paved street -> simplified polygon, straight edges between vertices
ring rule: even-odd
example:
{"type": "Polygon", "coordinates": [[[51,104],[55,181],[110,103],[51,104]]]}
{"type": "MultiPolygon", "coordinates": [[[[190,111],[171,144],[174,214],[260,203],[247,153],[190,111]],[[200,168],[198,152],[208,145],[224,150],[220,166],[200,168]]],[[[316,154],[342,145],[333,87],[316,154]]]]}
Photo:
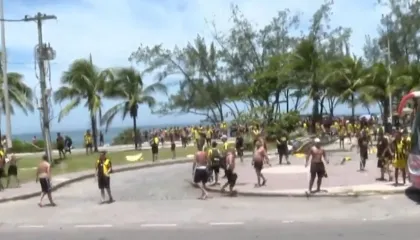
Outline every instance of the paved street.
{"type": "Polygon", "coordinates": [[[262,223],[243,225],[221,226],[207,226],[197,225],[186,228],[168,227],[164,228],[152,227],[140,227],[134,228],[128,227],[116,228],[89,228],[57,229],[53,230],[47,229],[20,229],[19,232],[5,231],[0,232],[1,236],[5,239],[21,240],[25,239],[52,239],[69,240],[78,239],[82,240],[103,239],[110,240],[133,239],[146,239],[161,240],[174,239],[197,240],[230,239],[252,240],[257,239],[267,239],[271,240],[284,239],[288,239],[305,240],[313,238],[327,240],[334,240],[338,239],[347,240],[359,239],[386,240],[391,240],[398,239],[402,237],[407,240],[413,240],[418,239],[418,218],[417,221],[410,220],[392,221],[363,222],[359,221],[341,222],[323,222],[307,224],[291,224],[262,223]]]}
{"type": "Polygon", "coordinates": [[[312,198],[308,199],[304,198],[232,198],[222,197],[216,193],[212,194],[213,198],[206,201],[195,200],[200,195],[199,190],[192,188],[187,181],[191,174],[191,164],[183,164],[163,167],[150,168],[136,171],[115,174],[112,179],[112,186],[116,202],[112,204],[98,205],[99,193],[93,179],[73,184],[61,189],[53,194],[59,207],[46,207],[41,209],[36,206],[38,198],[0,204],[1,220],[1,229],[34,227],[45,228],[72,228],[76,226],[107,226],[124,227],[131,226],[135,228],[142,225],[149,226],[185,226],[200,224],[208,225],[212,223],[229,223],[278,222],[307,222],[356,220],[361,221],[373,221],[387,219],[402,219],[420,216],[420,209],[413,202],[402,195],[395,195],[364,198],[332,198],[322,199],[312,198]]]}
{"type": "MultiPolygon", "coordinates": [[[[418,239],[418,223],[420,219],[420,209],[418,205],[420,193],[409,195],[414,201],[403,194],[362,197],[334,198],[289,198],[223,197],[217,193],[213,193],[211,198],[206,201],[201,201],[196,199],[200,193],[198,189],[192,188],[188,181],[191,177],[191,163],[151,168],[135,171],[119,173],[112,176],[113,192],[116,202],[112,204],[98,205],[99,193],[94,180],[90,179],[67,186],[53,193],[58,206],[40,208],[36,206],[37,198],[0,204],[0,235],[5,238],[22,239],[107,239],[136,238],[141,237],[160,240],[169,238],[198,239],[230,238],[253,239],[277,239],[285,237],[304,240],[312,236],[327,239],[352,239],[359,237],[368,237],[375,239],[389,239],[403,235],[405,239],[418,239]]],[[[351,166],[344,165],[354,171],[351,166]]]]}

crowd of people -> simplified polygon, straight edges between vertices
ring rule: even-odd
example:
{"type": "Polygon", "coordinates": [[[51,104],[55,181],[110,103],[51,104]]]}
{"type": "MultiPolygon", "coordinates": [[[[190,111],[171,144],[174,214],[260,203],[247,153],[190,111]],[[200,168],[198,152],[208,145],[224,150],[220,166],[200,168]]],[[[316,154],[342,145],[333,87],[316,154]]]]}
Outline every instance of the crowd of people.
{"type": "MultiPolygon", "coordinates": [[[[383,124],[378,123],[377,119],[364,117],[356,120],[337,119],[331,120],[326,124],[322,122],[316,122],[314,132],[318,136],[314,138],[313,144],[306,153],[305,167],[309,167],[310,177],[307,194],[312,194],[321,191],[322,179],[328,177],[326,166],[329,162],[326,152],[323,148],[321,138],[325,136],[333,136],[338,138],[340,148],[345,148],[345,141],[348,140],[351,144],[351,149],[356,146],[360,157],[359,171],[364,172],[366,168],[366,162],[371,149],[376,149],[377,165],[380,171],[380,177],[375,180],[382,181],[395,181],[395,185],[399,185],[401,180],[404,185],[409,178],[407,168],[407,160],[411,145],[410,129],[403,126],[393,127],[391,132],[385,133],[383,124]],[[316,190],[312,190],[316,179],[316,190]]],[[[220,169],[224,169],[224,177],[228,181],[221,187],[222,192],[229,185],[230,194],[234,194],[234,187],[238,178],[235,168],[236,156],[243,160],[243,130],[237,133],[235,148],[224,144],[222,150],[217,149],[217,143],[213,142],[212,146],[206,148],[202,142],[197,142],[197,151],[193,165],[193,180],[200,188],[202,192],[200,199],[206,199],[208,195],[205,184],[218,185],[218,177],[220,169]]],[[[261,172],[265,164],[271,166],[263,131],[258,126],[250,127],[254,137],[254,148],[252,162],[256,175],[256,187],[264,186],[267,180],[261,172]]],[[[277,152],[280,165],[284,157],[289,165],[288,137],[280,134],[277,139],[277,152]]],[[[302,127],[309,130],[309,120],[301,120],[302,127]]],[[[342,163],[350,159],[346,158],[342,163]]],[[[223,137],[221,142],[225,143],[223,137]]]]}

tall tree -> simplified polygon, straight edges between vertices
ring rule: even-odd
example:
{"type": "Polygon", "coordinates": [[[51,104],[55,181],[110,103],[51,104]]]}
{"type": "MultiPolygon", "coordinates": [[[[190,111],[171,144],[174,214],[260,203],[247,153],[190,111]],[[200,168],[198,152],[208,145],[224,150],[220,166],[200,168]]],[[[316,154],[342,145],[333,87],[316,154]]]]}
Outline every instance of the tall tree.
{"type": "Polygon", "coordinates": [[[171,51],[163,48],[159,45],[150,48],[141,46],[137,51],[132,54],[131,59],[149,66],[145,73],[149,72],[158,71],[157,80],[161,81],[166,79],[170,76],[180,76],[180,90],[175,94],[171,95],[169,101],[161,105],[159,113],[164,114],[182,113],[181,114],[191,113],[204,116],[209,120],[215,122],[220,121],[224,121],[224,107],[227,100],[227,96],[226,86],[231,84],[222,73],[218,54],[213,42],[208,46],[202,37],[198,36],[193,43],[189,43],[185,48],[181,49],[176,47],[171,51]]]}
{"type": "Polygon", "coordinates": [[[91,122],[91,128],[95,153],[98,151],[97,132],[97,119],[100,115],[102,104],[102,95],[105,85],[107,79],[111,73],[109,70],[101,70],[93,64],[91,56],[89,59],[79,59],[74,61],[69,67],[67,71],[62,74],[61,81],[62,86],[54,93],[54,99],[57,103],[61,103],[66,100],[71,101],[60,111],[58,121],[70,113],[74,109],[82,104],[88,108],[91,122]]]}
{"type": "Polygon", "coordinates": [[[141,74],[133,68],[120,68],[122,69],[117,69],[111,81],[108,81],[105,86],[105,97],[118,100],[122,100],[122,102],[118,103],[105,112],[100,123],[105,125],[107,130],[116,115],[121,113],[123,119],[128,115],[132,118],[133,122],[134,142],[136,150],[138,148],[137,123],[139,105],[146,104],[150,107],[155,106],[156,100],[153,96],[154,93],[161,93],[166,94],[167,90],[166,86],[160,82],[145,86],[141,74]]]}

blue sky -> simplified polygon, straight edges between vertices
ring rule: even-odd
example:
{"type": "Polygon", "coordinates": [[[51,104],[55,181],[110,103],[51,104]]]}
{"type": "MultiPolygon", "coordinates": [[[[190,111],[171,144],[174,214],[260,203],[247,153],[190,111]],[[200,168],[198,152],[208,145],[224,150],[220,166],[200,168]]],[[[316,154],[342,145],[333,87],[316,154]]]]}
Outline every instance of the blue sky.
{"type": "MultiPolygon", "coordinates": [[[[38,12],[57,15],[58,19],[44,23],[44,40],[52,45],[57,52],[57,58],[51,63],[52,89],[58,89],[61,74],[73,60],[87,57],[92,54],[94,63],[102,68],[116,66],[129,66],[128,57],[140,44],[151,45],[162,43],[165,47],[184,46],[198,34],[210,39],[211,31],[205,19],[214,20],[220,30],[227,30],[230,26],[229,18],[230,14],[229,7],[230,3],[238,4],[244,15],[258,26],[265,26],[278,11],[286,8],[302,12],[302,31],[306,30],[313,12],[317,10],[323,0],[241,0],[235,1],[213,0],[162,0],[158,1],[146,0],[5,0],[5,17],[9,19],[18,19],[38,12]]],[[[352,50],[356,55],[361,55],[366,34],[375,36],[381,13],[386,10],[375,5],[376,0],[335,0],[332,26],[342,25],[354,29],[351,40],[352,50]]],[[[6,23],[6,44],[8,52],[8,71],[24,73],[26,83],[38,92],[39,88],[34,72],[33,49],[37,40],[35,23],[6,23]]],[[[139,125],[147,125],[199,121],[199,117],[188,115],[175,117],[171,116],[164,117],[152,115],[147,107],[143,106],[140,111],[139,125]]],[[[54,119],[53,130],[84,129],[90,125],[86,109],[80,108],[75,110],[59,124],[54,119]]],[[[13,118],[13,134],[39,131],[38,113],[28,116],[18,112],[13,118]]],[[[117,117],[112,126],[131,126],[130,118],[124,121],[117,117]]],[[[336,111],[342,113],[348,111],[348,106],[339,106],[336,111]]],[[[103,108],[107,109],[115,103],[108,101],[103,108]]],[[[54,106],[54,111],[57,115],[61,106],[54,106]]],[[[146,76],[146,81],[152,82],[152,76],[146,76]]],[[[163,96],[158,97],[164,101],[163,96]]],[[[2,123],[4,130],[4,117],[2,123]]]]}

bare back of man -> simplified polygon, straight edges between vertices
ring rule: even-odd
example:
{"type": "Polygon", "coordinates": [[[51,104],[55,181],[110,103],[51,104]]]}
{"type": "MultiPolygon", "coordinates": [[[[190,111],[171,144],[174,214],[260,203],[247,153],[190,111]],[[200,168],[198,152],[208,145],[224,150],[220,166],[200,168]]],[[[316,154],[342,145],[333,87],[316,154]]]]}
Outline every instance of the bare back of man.
{"type": "Polygon", "coordinates": [[[263,176],[262,171],[264,165],[264,161],[267,160],[268,163],[268,157],[266,149],[264,147],[263,143],[259,142],[257,142],[256,147],[257,145],[257,149],[255,152],[253,156],[253,163],[257,178],[257,182],[256,187],[264,186],[266,183],[267,179],[263,176]],[[263,180],[262,185],[261,183],[261,179],[263,180]]]}
{"type": "Polygon", "coordinates": [[[50,202],[51,206],[55,206],[55,204],[53,200],[52,201],[51,188],[51,171],[47,156],[43,156],[43,160],[39,163],[37,170],[36,183],[39,180],[41,187],[41,191],[42,191],[39,204],[37,204],[41,207],[43,206],[42,203],[43,198],[47,195],[50,202]]]}
{"type": "Polygon", "coordinates": [[[227,181],[222,187],[222,192],[224,192],[225,188],[229,185],[230,194],[234,194],[233,189],[236,183],[237,179],[237,175],[235,172],[236,158],[234,149],[229,149],[227,153],[226,160],[226,173],[227,181]]]}
{"type": "Polygon", "coordinates": [[[319,192],[321,187],[322,179],[323,177],[327,177],[325,166],[323,159],[327,162],[325,150],[320,147],[319,141],[316,141],[316,142],[315,146],[311,147],[310,152],[307,157],[305,167],[307,167],[309,162],[309,160],[311,160],[310,167],[310,172],[309,193],[312,193],[312,188],[316,177],[317,179],[317,188],[316,192],[319,192]]]}
{"type": "Polygon", "coordinates": [[[207,183],[208,179],[208,164],[207,153],[203,151],[198,151],[195,155],[193,165],[193,179],[194,183],[198,185],[202,192],[202,194],[199,198],[199,199],[204,200],[208,197],[208,193],[205,189],[205,184],[207,183]]]}

